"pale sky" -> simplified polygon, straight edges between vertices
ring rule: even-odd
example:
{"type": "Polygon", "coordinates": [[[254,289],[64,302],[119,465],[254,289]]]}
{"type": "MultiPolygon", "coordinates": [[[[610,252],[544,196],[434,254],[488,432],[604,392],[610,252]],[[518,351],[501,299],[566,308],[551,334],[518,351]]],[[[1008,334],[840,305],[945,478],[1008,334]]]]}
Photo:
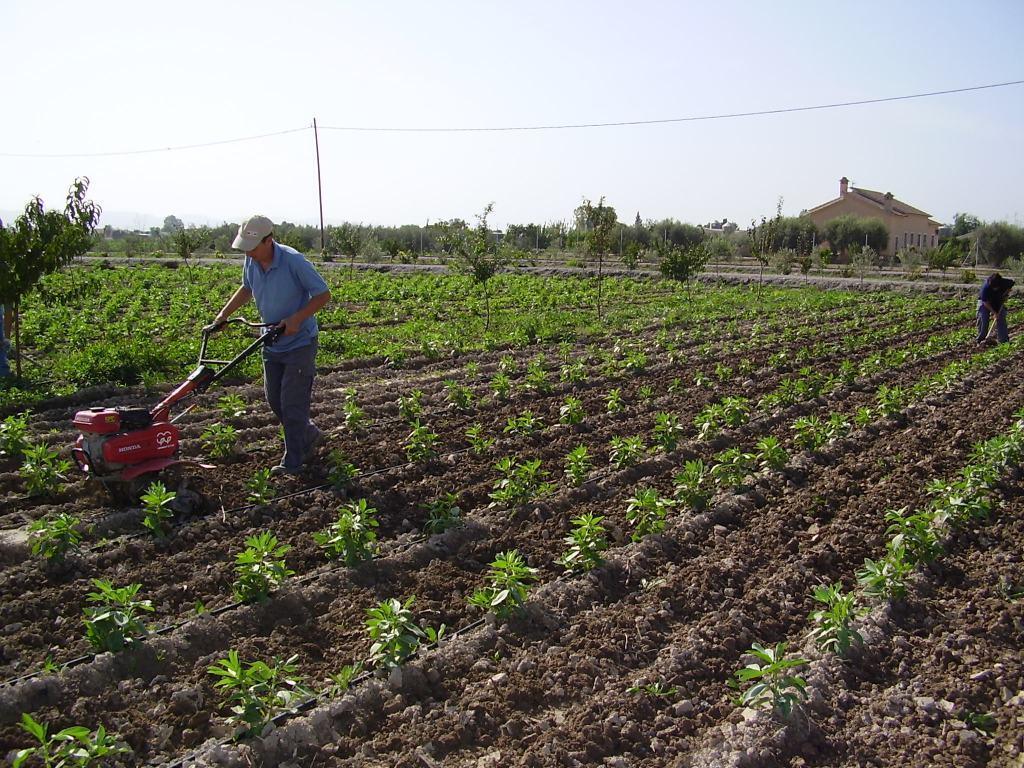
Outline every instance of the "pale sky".
{"type": "Polygon", "coordinates": [[[253,211],[301,224],[319,221],[313,119],[318,121],[325,219],[391,225],[472,217],[494,201],[493,225],[566,220],[583,199],[604,197],[624,221],[670,217],[695,224],[726,217],[746,227],[753,218],[773,214],[780,195],[789,216],[834,198],[844,174],[857,186],[888,192],[948,223],[959,210],[1024,225],[1024,85],[855,107],[721,120],[580,129],[474,133],[352,132],[328,127],[480,128],[652,120],[801,107],[1024,80],[1024,1],[964,2],[699,2],[574,0],[349,2],[293,0],[289,2],[0,0],[4,119],[0,120],[0,212],[20,211],[34,193],[58,208],[74,176],[91,177],[90,194],[115,226],[159,224],[168,213],[193,223],[237,222],[253,211]],[[173,151],[136,152],[235,139],[303,128],[268,138],[173,151]]]}

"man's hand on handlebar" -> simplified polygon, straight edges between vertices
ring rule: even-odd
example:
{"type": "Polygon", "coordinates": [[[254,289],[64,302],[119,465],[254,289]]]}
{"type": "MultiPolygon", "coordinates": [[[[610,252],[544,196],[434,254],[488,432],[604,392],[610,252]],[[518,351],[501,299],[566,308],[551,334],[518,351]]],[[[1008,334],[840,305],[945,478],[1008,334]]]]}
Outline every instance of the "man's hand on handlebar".
{"type": "Polygon", "coordinates": [[[227,320],[218,317],[214,322],[203,327],[203,332],[207,334],[211,334],[222,330],[227,324],[227,320]]]}

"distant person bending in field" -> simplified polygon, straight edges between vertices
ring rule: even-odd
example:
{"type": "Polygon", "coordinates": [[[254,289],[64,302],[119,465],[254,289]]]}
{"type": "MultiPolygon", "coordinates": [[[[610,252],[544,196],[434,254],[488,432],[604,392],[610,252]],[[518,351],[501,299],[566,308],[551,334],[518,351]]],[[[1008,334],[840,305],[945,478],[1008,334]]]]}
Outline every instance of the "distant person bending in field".
{"type": "Polygon", "coordinates": [[[998,272],[993,272],[984,282],[979,293],[977,313],[977,324],[978,330],[977,343],[982,345],[986,341],[990,328],[991,317],[995,316],[997,337],[1000,344],[1009,342],[1007,322],[1007,313],[1005,303],[1014,285],[1014,281],[1001,276],[998,272]]]}
{"type": "Polygon", "coordinates": [[[209,329],[220,329],[231,314],[254,298],[263,322],[278,324],[284,328],[283,333],[274,343],[263,348],[266,400],[284,428],[285,453],[279,463],[270,469],[273,475],[296,474],[313,456],[322,434],[309,418],[318,342],[318,326],[315,314],[329,302],[331,295],[325,280],[300,252],[274,241],[272,220],[257,214],[240,226],[231,247],[245,252],[242,284],[224,306],[209,329]]]}
{"type": "Polygon", "coordinates": [[[8,356],[11,345],[9,340],[11,319],[10,309],[5,315],[5,306],[0,302],[0,378],[9,377],[11,374],[8,356]]]}

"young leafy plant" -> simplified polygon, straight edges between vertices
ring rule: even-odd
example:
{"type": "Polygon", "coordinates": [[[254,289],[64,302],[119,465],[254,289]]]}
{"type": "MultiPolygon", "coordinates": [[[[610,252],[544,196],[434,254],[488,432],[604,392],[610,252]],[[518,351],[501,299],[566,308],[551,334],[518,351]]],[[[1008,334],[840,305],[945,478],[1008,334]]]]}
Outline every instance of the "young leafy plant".
{"type": "Polygon", "coordinates": [[[543,427],[542,421],[535,415],[529,409],[517,416],[509,417],[503,431],[506,434],[521,436],[528,436],[534,434],[543,427]]]}
{"type": "Polygon", "coordinates": [[[504,457],[495,466],[503,476],[496,482],[490,496],[493,501],[504,505],[511,510],[553,489],[554,485],[543,480],[544,474],[541,470],[541,460],[537,459],[520,462],[510,457],[504,457]]]}
{"type": "Polygon", "coordinates": [[[446,389],[449,406],[456,409],[463,410],[469,409],[473,402],[473,394],[469,387],[458,383],[453,380],[446,380],[443,382],[446,389]]]}
{"type": "Polygon", "coordinates": [[[224,704],[232,705],[228,723],[239,728],[236,737],[259,735],[276,715],[286,712],[293,711],[299,703],[313,695],[296,675],[298,655],[294,655],[282,662],[275,658],[270,664],[260,661],[244,664],[234,649],[230,649],[227,656],[208,667],[208,674],[217,678],[214,686],[227,694],[224,704]]]}
{"type": "Polygon", "coordinates": [[[606,536],[606,531],[602,524],[604,517],[586,513],[570,521],[574,528],[564,540],[569,546],[568,550],[556,561],[570,571],[588,571],[601,564],[602,558],[600,553],[608,548],[608,542],[606,536]]]}
{"type": "Polygon", "coordinates": [[[351,463],[340,449],[334,449],[329,452],[327,459],[328,469],[328,480],[335,488],[342,489],[348,486],[351,482],[358,474],[358,469],[351,463]]]}
{"type": "Polygon", "coordinates": [[[683,470],[675,475],[674,479],[675,491],[675,499],[695,511],[704,510],[714,493],[713,482],[709,471],[701,459],[696,459],[685,462],[683,470]]]}
{"type": "Polygon", "coordinates": [[[851,625],[852,620],[860,613],[855,593],[844,593],[840,583],[829,585],[825,584],[815,587],[812,594],[814,600],[824,607],[811,613],[810,617],[815,626],[810,634],[817,647],[841,657],[846,656],[854,643],[859,645],[863,643],[863,638],[851,625]]]}
{"type": "Polygon", "coordinates": [[[567,454],[566,459],[565,474],[574,486],[579,486],[585,481],[592,468],[591,456],[587,447],[581,444],[577,446],[567,454]]]}
{"type": "Polygon", "coordinates": [[[81,522],[79,518],[67,513],[59,513],[39,519],[28,526],[30,547],[33,555],[40,555],[52,563],[62,562],[68,553],[76,553],[80,551],[81,535],[77,529],[81,522]]]}
{"type": "Polygon", "coordinates": [[[217,402],[218,409],[225,419],[238,418],[245,415],[246,411],[246,403],[238,394],[228,394],[219,398],[217,402]]]}
{"type": "Polygon", "coordinates": [[[175,493],[168,490],[163,483],[156,481],[149,485],[141,499],[143,506],[143,516],[142,525],[158,537],[165,536],[174,513],[169,505],[176,497],[175,493]]]}
{"type": "Polygon", "coordinates": [[[351,566],[360,561],[372,558],[376,551],[376,529],[378,525],[376,518],[377,510],[369,506],[366,498],[344,505],[340,508],[338,519],[322,531],[313,533],[314,542],[323,550],[329,559],[339,559],[351,566]]]}
{"type": "Polygon", "coordinates": [[[241,601],[246,602],[263,600],[289,577],[295,573],[285,566],[284,555],[292,548],[288,545],[280,544],[274,535],[268,530],[245,539],[246,549],[237,555],[235,569],[237,577],[233,585],[235,597],[241,601]]]}
{"type": "Polygon", "coordinates": [[[238,437],[237,431],[233,426],[217,423],[206,428],[200,436],[204,448],[211,458],[225,458],[234,454],[238,437]]]}
{"type": "Polygon", "coordinates": [[[341,406],[343,415],[342,420],[346,427],[354,432],[359,430],[364,426],[366,419],[365,413],[357,402],[355,389],[350,388],[345,390],[341,406]]]}
{"type": "Polygon", "coordinates": [[[530,582],[536,580],[537,570],[529,566],[516,549],[498,554],[490,566],[488,577],[490,584],[477,590],[468,600],[471,605],[493,613],[499,618],[506,619],[521,610],[530,589],[530,582]]]}
{"type": "Polygon", "coordinates": [[[113,733],[108,734],[101,724],[94,733],[83,726],[71,726],[51,735],[47,724],[37,722],[27,713],[22,713],[20,727],[38,742],[37,746],[19,750],[14,757],[11,768],[19,768],[32,758],[47,768],[65,768],[107,765],[116,755],[131,753],[130,749],[113,733]]]}
{"type": "Polygon", "coordinates": [[[399,416],[404,420],[410,422],[418,419],[422,416],[423,410],[422,402],[423,394],[422,390],[416,389],[406,396],[400,395],[397,400],[398,410],[399,416]]]}
{"type": "Polygon", "coordinates": [[[886,553],[878,562],[865,557],[864,566],[857,573],[857,580],[866,595],[877,599],[902,599],[906,594],[906,580],[914,566],[907,560],[905,547],[890,539],[886,545],[886,553]]]}
{"type": "Polygon", "coordinates": [[[372,642],[369,654],[368,661],[372,666],[391,668],[400,666],[417,650],[424,635],[423,631],[415,622],[410,608],[416,596],[411,596],[404,603],[395,598],[390,598],[367,610],[366,626],[372,642]]]}
{"type": "Polygon", "coordinates": [[[802,658],[785,658],[787,643],[780,643],[771,648],[755,642],[747,652],[756,658],[755,662],[747,665],[737,672],[734,679],[729,682],[732,687],[738,688],[745,684],[751,684],[739,695],[739,703],[755,709],[770,706],[774,713],[787,719],[801,698],[806,699],[806,683],[800,676],[791,674],[791,670],[807,664],[807,660],[802,658]]]}
{"type": "Polygon", "coordinates": [[[22,413],[8,416],[0,422],[0,460],[8,460],[17,459],[23,456],[25,449],[29,447],[28,436],[28,413],[22,413]]]}
{"type": "Polygon", "coordinates": [[[582,402],[577,398],[569,395],[559,409],[559,422],[565,425],[574,425],[582,423],[585,418],[585,413],[582,402]]]}
{"type": "Polygon", "coordinates": [[[147,633],[146,629],[139,617],[141,611],[150,612],[155,611],[150,600],[135,600],[141,584],[131,584],[124,587],[116,587],[108,580],[93,578],[92,582],[97,591],[87,594],[87,601],[96,605],[83,607],[83,622],[85,626],[86,638],[93,647],[102,651],[119,652],[147,633]]]}
{"type": "Polygon", "coordinates": [[[59,459],[57,450],[45,445],[37,445],[23,448],[23,462],[20,473],[26,484],[27,491],[30,496],[54,495],[59,489],[61,483],[67,480],[65,473],[71,469],[71,462],[66,459],[59,459]]]}
{"type": "Polygon", "coordinates": [[[480,455],[494,445],[496,439],[486,436],[484,426],[479,423],[475,423],[466,430],[466,436],[470,444],[470,448],[474,454],[480,455]]]}
{"type": "Polygon", "coordinates": [[[635,496],[627,501],[626,520],[634,525],[634,531],[631,537],[633,541],[640,541],[645,535],[660,533],[665,529],[667,512],[673,504],[671,499],[660,497],[656,489],[652,488],[646,488],[638,491],[635,496]]]}
{"type": "Polygon", "coordinates": [[[263,504],[275,498],[276,492],[271,482],[271,473],[269,468],[262,469],[258,469],[246,483],[246,487],[249,492],[246,499],[253,504],[263,504]]]}
{"type": "Polygon", "coordinates": [[[609,456],[610,463],[618,469],[623,469],[635,465],[643,456],[645,449],[643,438],[638,435],[630,437],[614,437],[610,439],[609,456]]]}
{"type": "Polygon", "coordinates": [[[425,532],[429,534],[437,534],[461,524],[461,511],[457,503],[457,495],[453,493],[447,493],[426,505],[427,520],[424,526],[425,532]]]}
{"type": "Polygon", "coordinates": [[[789,459],[788,454],[777,439],[772,436],[767,436],[759,440],[756,446],[756,457],[759,464],[764,468],[778,471],[784,468],[789,459]]]}
{"type": "Polygon", "coordinates": [[[655,426],[653,430],[653,437],[654,443],[667,453],[676,450],[685,430],[678,417],[670,413],[661,412],[654,415],[655,426]]]}
{"type": "Polygon", "coordinates": [[[623,398],[622,393],[620,388],[614,388],[609,393],[606,402],[606,411],[610,414],[617,414],[623,412],[625,409],[625,404],[623,398]]]}
{"type": "Polygon", "coordinates": [[[439,436],[426,425],[421,424],[419,420],[412,422],[412,430],[408,436],[404,448],[407,458],[411,462],[426,461],[436,456],[436,447],[439,436]]]}

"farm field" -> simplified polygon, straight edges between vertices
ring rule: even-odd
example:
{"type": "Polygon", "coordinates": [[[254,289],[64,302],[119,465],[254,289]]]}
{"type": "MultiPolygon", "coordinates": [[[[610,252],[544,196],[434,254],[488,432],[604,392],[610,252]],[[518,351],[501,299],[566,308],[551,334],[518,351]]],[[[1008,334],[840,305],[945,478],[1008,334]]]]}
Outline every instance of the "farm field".
{"type": "MultiPolygon", "coordinates": [[[[338,274],[330,278],[337,304],[322,317],[322,369],[314,395],[314,419],[328,436],[310,473],[261,486],[253,479],[280,455],[278,428],[263,400],[258,368],[207,394],[181,419],[184,453],[216,465],[190,481],[208,505],[175,518],[162,538],[142,527],[142,510],[115,506],[102,488],[78,476],[33,495],[12,444],[0,454],[0,754],[11,756],[34,742],[19,723],[26,712],[55,731],[73,725],[113,732],[131,750],[105,760],[112,765],[409,766],[843,766],[1020,765],[1024,751],[1024,567],[1021,562],[1024,357],[1020,343],[976,347],[971,302],[886,293],[868,295],[800,289],[697,288],[690,296],[659,281],[605,280],[605,315],[597,319],[591,280],[505,276],[492,295],[492,324],[485,330],[482,304],[457,277],[338,274]],[[150,632],[115,652],[98,652],[86,638],[82,618],[98,579],[138,587],[150,632]],[[256,733],[241,736],[216,669],[234,652],[243,663],[292,664],[269,689],[289,694],[249,720],[256,733]],[[241,594],[237,559],[248,541],[270,531],[281,546],[286,573],[259,598],[241,594]],[[730,686],[756,643],[800,663],[762,701],[730,686]],[[839,657],[823,639],[814,588],[838,583],[855,602],[850,647],[839,657]],[[33,553],[23,531],[64,514],[77,517],[81,548],[52,563],[33,553]],[[344,547],[329,560],[321,535],[347,511],[344,547]],[[510,552],[522,559],[518,581],[488,580],[510,552]],[[367,630],[372,610],[398,628],[390,646],[367,630]]],[[[235,270],[211,268],[189,283],[168,269],[126,269],[120,284],[148,284],[134,305],[111,305],[104,269],[53,274],[24,318],[39,366],[53,359],[59,378],[24,420],[27,444],[71,445],[73,411],[93,405],[149,405],[195,358],[189,331],[206,320],[235,284],[235,270]],[[112,370],[114,385],[78,392],[112,370]],[[164,355],[149,362],[147,344],[164,355]]],[[[214,354],[225,354],[234,342],[224,333],[214,354]]]]}

